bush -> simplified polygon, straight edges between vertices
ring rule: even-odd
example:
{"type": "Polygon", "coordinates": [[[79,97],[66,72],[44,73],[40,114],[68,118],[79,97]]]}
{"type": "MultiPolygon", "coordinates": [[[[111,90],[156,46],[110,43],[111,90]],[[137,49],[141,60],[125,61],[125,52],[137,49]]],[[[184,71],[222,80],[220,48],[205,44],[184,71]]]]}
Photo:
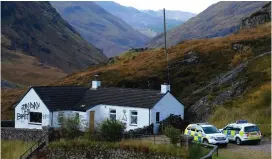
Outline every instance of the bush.
{"type": "Polygon", "coordinates": [[[163,133],[164,128],[168,126],[171,126],[182,131],[184,131],[187,126],[188,126],[189,122],[182,119],[181,116],[177,115],[171,115],[165,119],[161,121],[160,122],[159,133],[163,133]]]}
{"type": "Polygon", "coordinates": [[[73,139],[78,137],[82,135],[83,132],[80,131],[80,120],[79,122],[78,117],[74,116],[76,117],[64,117],[62,120],[62,126],[60,128],[60,133],[62,137],[69,139],[73,139]]]}
{"type": "Polygon", "coordinates": [[[180,130],[176,129],[175,128],[171,126],[167,126],[167,128],[166,126],[163,133],[165,133],[163,134],[170,138],[170,140],[171,144],[175,145],[179,142],[180,134],[180,130]]]}
{"type": "Polygon", "coordinates": [[[110,120],[106,119],[108,120],[104,120],[99,127],[99,131],[104,139],[107,141],[117,141],[121,139],[123,131],[124,131],[125,127],[120,121],[114,120],[110,120]]]}

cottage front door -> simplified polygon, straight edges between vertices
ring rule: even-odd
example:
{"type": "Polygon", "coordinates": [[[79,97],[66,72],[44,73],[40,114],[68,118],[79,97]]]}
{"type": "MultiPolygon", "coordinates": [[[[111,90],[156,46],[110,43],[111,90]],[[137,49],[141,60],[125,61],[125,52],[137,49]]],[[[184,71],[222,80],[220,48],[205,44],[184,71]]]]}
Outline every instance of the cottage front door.
{"type": "Polygon", "coordinates": [[[94,117],[95,111],[90,111],[89,125],[90,132],[94,133],[92,132],[94,132],[94,117]]]}

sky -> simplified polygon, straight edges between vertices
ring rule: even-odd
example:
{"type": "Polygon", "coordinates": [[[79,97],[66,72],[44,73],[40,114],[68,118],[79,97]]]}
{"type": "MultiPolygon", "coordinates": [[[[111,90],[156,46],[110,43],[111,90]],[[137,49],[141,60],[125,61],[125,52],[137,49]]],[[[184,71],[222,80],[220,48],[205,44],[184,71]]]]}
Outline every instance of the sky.
{"type": "Polygon", "coordinates": [[[194,13],[198,13],[197,14],[203,11],[211,5],[215,3],[219,2],[219,0],[112,0],[122,5],[126,6],[130,6],[141,10],[146,9],[157,10],[165,8],[167,10],[175,10],[186,11],[194,13]]]}

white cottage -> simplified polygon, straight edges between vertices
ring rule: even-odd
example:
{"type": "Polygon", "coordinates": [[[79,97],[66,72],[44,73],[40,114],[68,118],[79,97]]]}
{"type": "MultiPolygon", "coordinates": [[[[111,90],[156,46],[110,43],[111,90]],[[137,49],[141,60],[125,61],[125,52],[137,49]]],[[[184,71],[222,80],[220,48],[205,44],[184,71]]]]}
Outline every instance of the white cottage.
{"type": "Polygon", "coordinates": [[[31,87],[28,91],[15,107],[15,128],[27,128],[34,129],[32,128],[41,129],[43,126],[60,127],[62,117],[77,116],[81,122],[81,127],[86,128],[95,129],[102,120],[109,119],[115,119],[123,122],[126,126],[126,130],[130,130],[147,126],[153,123],[157,123],[171,115],[180,115],[184,119],[184,107],[170,92],[170,86],[165,84],[161,86],[161,91],[125,88],[100,88],[100,81],[92,81],[92,87],[90,88],[77,86],[53,86],[31,87]]]}

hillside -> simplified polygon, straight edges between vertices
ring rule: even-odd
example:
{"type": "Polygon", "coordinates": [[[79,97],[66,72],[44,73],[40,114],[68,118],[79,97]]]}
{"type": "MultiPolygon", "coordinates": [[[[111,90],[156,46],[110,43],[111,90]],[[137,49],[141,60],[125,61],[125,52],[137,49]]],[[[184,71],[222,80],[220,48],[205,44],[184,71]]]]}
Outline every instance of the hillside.
{"type": "MultiPolygon", "coordinates": [[[[61,17],[51,5],[47,2],[1,2],[1,36],[2,66],[18,58],[17,53],[24,54],[24,58],[28,58],[25,55],[32,57],[37,58],[40,63],[50,66],[58,68],[68,73],[83,69],[91,65],[97,64],[106,61],[107,59],[100,50],[89,44],[65,21],[61,17]]],[[[18,63],[12,62],[15,66],[18,63]]]]}
{"type": "Polygon", "coordinates": [[[143,47],[144,45],[149,39],[148,37],[135,30],[125,22],[111,14],[93,2],[75,2],[77,1],[69,2],[61,2],[53,1],[49,2],[54,6],[64,19],[68,21],[83,37],[83,38],[103,51],[103,53],[109,57],[115,56],[131,48],[143,47]]]}
{"type": "MultiPolygon", "coordinates": [[[[219,38],[192,40],[185,41],[169,49],[169,59],[171,86],[171,91],[186,107],[185,118],[191,121],[209,121],[221,127],[231,121],[237,120],[242,118],[259,124],[264,135],[269,135],[271,126],[271,118],[269,114],[264,112],[270,112],[270,101],[271,59],[271,51],[271,23],[268,23],[253,29],[242,29],[238,33],[219,38]],[[218,119],[221,113],[227,113],[222,118],[220,123],[218,119]],[[261,113],[263,118],[257,118],[261,113]],[[239,113],[242,109],[246,113],[239,113]],[[247,116],[246,112],[253,114],[247,116]],[[237,111],[233,114],[231,110],[237,111]]],[[[116,57],[106,65],[91,67],[84,71],[71,75],[50,84],[53,85],[87,85],[93,79],[95,74],[98,74],[103,86],[112,86],[136,88],[150,88],[159,90],[161,84],[165,82],[167,78],[165,57],[163,49],[152,49],[141,52],[129,52],[116,57]]],[[[2,118],[12,118],[12,104],[22,95],[25,90],[16,90],[12,91],[2,91],[2,118]]]]}
{"type": "MultiPolygon", "coordinates": [[[[187,12],[176,10],[166,10],[166,18],[171,19],[179,20],[182,21],[186,21],[193,17],[197,15],[197,14],[189,12],[187,12]]],[[[153,16],[162,17],[163,17],[163,10],[155,10],[157,11],[151,10],[141,10],[141,12],[147,13],[153,16]]]]}
{"type": "MultiPolygon", "coordinates": [[[[117,3],[110,1],[97,1],[96,3],[109,12],[117,17],[121,18],[123,20],[135,29],[148,36],[153,37],[158,34],[163,32],[163,19],[162,10],[158,11],[144,10],[140,10],[136,9],[136,8],[123,6],[117,3]]],[[[167,28],[168,30],[180,25],[181,24],[185,21],[186,21],[195,15],[195,14],[187,12],[175,11],[167,11],[166,13],[167,28]]]]}
{"type": "MultiPolygon", "coordinates": [[[[182,41],[190,39],[208,38],[224,36],[231,33],[236,32],[240,27],[241,19],[258,10],[267,2],[261,1],[256,2],[244,1],[239,2],[237,1],[225,1],[223,2],[219,2],[210,6],[205,10],[178,27],[175,28],[167,32],[167,45],[172,46],[177,44],[182,41]]],[[[160,34],[152,39],[147,45],[148,48],[162,47],[164,41],[163,34],[160,34]]]]}
{"type": "Polygon", "coordinates": [[[244,18],[242,21],[241,28],[253,28],[257,26],[265,23],[271,21],[271,2],[270,2],[265,5],[259,10],[253,13],[249,16],[244,18]]]}

